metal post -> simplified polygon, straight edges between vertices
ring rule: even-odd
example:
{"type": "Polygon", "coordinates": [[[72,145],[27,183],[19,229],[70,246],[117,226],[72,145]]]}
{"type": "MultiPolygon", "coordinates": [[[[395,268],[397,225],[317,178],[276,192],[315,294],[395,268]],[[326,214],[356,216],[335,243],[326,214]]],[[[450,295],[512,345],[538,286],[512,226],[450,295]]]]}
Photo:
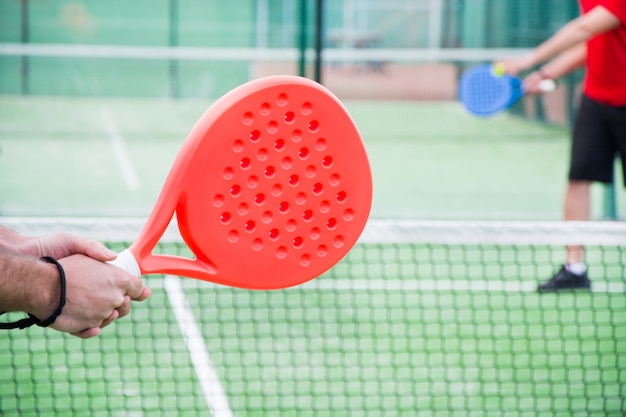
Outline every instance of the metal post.
{"type": "MultiPolygon", "coordinates": [[[[169,0],[169,47],[174,47],[178,46],[178,0],[169,0]]],[[[179,97],[178,74],[178,62],[174,59],[169,59],[169,75],[168,73],[169,80],[169,95],[171,98],[175,98],[179,97]]]]}
{"type": "MultiPolygon", "coordinates": [[[[29,43],[29,13],[28,0],[21,0],[21,42],[24,44],[29,43]]],[[[28,57],[24,54],[21,59],[21,94],[26,95],[30,94],[29,77],[29,61],[28,57]]]]}
{"type": "Polygon", "coordinates": [[[604,218],[611,220],[617,220],[617,210],[616,187],[615,182],[605,185],[604,194],[604,218]]]}
{"type": "Polygon", "coordinates": [[[315,63],[314,80],[319,83],[322,83],[322,73],[322,60],[323,38],[323,0],[316,0],[316,13],[315,36],[315,63]]]}
{"type": "Polygon", "coordinates": [[[617,186],[615,177],[612,182],[604,185],[603,194],[604,192],[603,205],[603,217],[608,220],[617,220],[618,216],[617,203],[617,186]]]}
{"type": "Polygon", "coordinates": [[[301,77],[306,77],[306,59],[307,35],[306,31],[307,15],[307,0],[300,0],[299,32],[299,55],[298,72],[301,77]]]}

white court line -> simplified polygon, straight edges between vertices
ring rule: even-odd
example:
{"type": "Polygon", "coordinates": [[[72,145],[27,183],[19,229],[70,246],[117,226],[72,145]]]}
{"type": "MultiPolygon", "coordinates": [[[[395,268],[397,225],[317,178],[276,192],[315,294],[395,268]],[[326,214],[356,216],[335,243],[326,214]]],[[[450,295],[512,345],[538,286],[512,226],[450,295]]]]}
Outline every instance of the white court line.
{"type": "Polygon", "coordinates": [[[101,108],[100,115],[105,128],[111,140],[116,158],[127,186],[132,191],[136,191],[139,186],[139,182],[134,170],[124,143],[124,139],[118,129],[114,118],[108,108],[101,108]]]}
{"type": "MultiPolygon", "coordinates": [[[[365,291],[369,290],[384,291],[421,291],[432,292],[441,291],[464,292],[497,292],[512,293],[537,292],[537,282],[527,281],[468,280],[430,279],[387,279],[383,280],[379,279],[335,279],[322,277],[293,288],[307,290],[348,290],[365,291]]],[[[620,282],[592,282],[591,293],[626,293],[626,283],[620,282]]],[[[187,288],[226,288],[220,285],[207,282],[185,279],[183,285],[187,288]]],[[[149,281],[149,286],[153,288],[160,288],[159,280],[149,281]]]]}
{"type": "MultiPolygon", "coordinates": [[[[322,278],[305,283],[302,287],[310,289],[366,290],[389,291],[441,291],[464,292],[504,292],[508,293],[537,292],[537,282],[527,281],[464,280],[430,279],[402,280],[393,279],[385,280],[358,280],[342,279],[336,280],[330,279],[326,280],[322,278]]],[[[592,282],[591,292],[598,293],[626,293],[626,284],[619,282],[592,282]]]]}
{"type": "Polygon", "coordinates": [[[163,279],[163,284],[166,291],[176,317],[178,325],[184,337],[189,353],[206,400],[213,417],[234,417],[229,405],[228,399],[221,384],[215,368],[211,360],[202,335],[188,304],[179,277],[168,275],[163,279]]]}

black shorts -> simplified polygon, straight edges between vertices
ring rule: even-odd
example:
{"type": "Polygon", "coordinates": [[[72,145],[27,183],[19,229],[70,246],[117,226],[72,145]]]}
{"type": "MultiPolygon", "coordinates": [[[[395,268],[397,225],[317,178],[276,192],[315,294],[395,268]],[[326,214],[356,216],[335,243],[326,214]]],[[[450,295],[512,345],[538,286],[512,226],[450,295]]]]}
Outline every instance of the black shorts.
{"type": "Polygon", "coordinates": [[[614,165],[615,159],[618,155],[621,159],[623,179],[626,185],[626,106],[616,107],[603,104],[595,101],[583,95],[580,107],[577,115],[573,132],[569,177],[570,180],[582,180],[609,183],[613,181],[614,165]]]}

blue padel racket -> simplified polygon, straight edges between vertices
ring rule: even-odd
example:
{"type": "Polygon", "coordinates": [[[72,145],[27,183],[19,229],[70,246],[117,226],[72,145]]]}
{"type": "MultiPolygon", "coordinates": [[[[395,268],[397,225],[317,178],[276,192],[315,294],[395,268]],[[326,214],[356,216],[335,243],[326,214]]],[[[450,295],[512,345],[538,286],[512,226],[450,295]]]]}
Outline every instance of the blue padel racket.
{"type": "MultiPolygon", "coordinates": [[[[485,117],[493,115],[509,108],[522,97],[524,93],[521,79],[509,74],[496,75],[491,64],[485,64],[472,67],[465,71],[461,77],[458,92],[460,101],[469,112],[475,115],[485,117]]],[[[552,80],[543,80],[540,84],[540,89],[545,92],[553,91],[556,87],[556,83],[552,80]]]]}

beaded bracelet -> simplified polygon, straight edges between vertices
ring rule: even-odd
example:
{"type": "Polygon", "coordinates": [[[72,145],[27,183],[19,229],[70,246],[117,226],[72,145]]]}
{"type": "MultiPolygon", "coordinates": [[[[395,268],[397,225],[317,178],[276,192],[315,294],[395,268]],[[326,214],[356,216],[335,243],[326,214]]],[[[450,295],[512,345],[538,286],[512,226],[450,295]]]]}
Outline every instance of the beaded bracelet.
{"type": "Polygon", "coordinates": [[[40,259],[53,264],[59,269],[60,276],[61,288],[60,302],[57,308],[50,317],[42,321],[31,314],[28,314],[29,317],[12,323],[0,323],[0,329],[13,329],[17,328],[22,329],[35,325],[42,327],[47,327],[54,323],[57,318],[61,314],[66,302],[66,279],[64,270],[57,260],[49,256],[45,256],[40,259]]]}

